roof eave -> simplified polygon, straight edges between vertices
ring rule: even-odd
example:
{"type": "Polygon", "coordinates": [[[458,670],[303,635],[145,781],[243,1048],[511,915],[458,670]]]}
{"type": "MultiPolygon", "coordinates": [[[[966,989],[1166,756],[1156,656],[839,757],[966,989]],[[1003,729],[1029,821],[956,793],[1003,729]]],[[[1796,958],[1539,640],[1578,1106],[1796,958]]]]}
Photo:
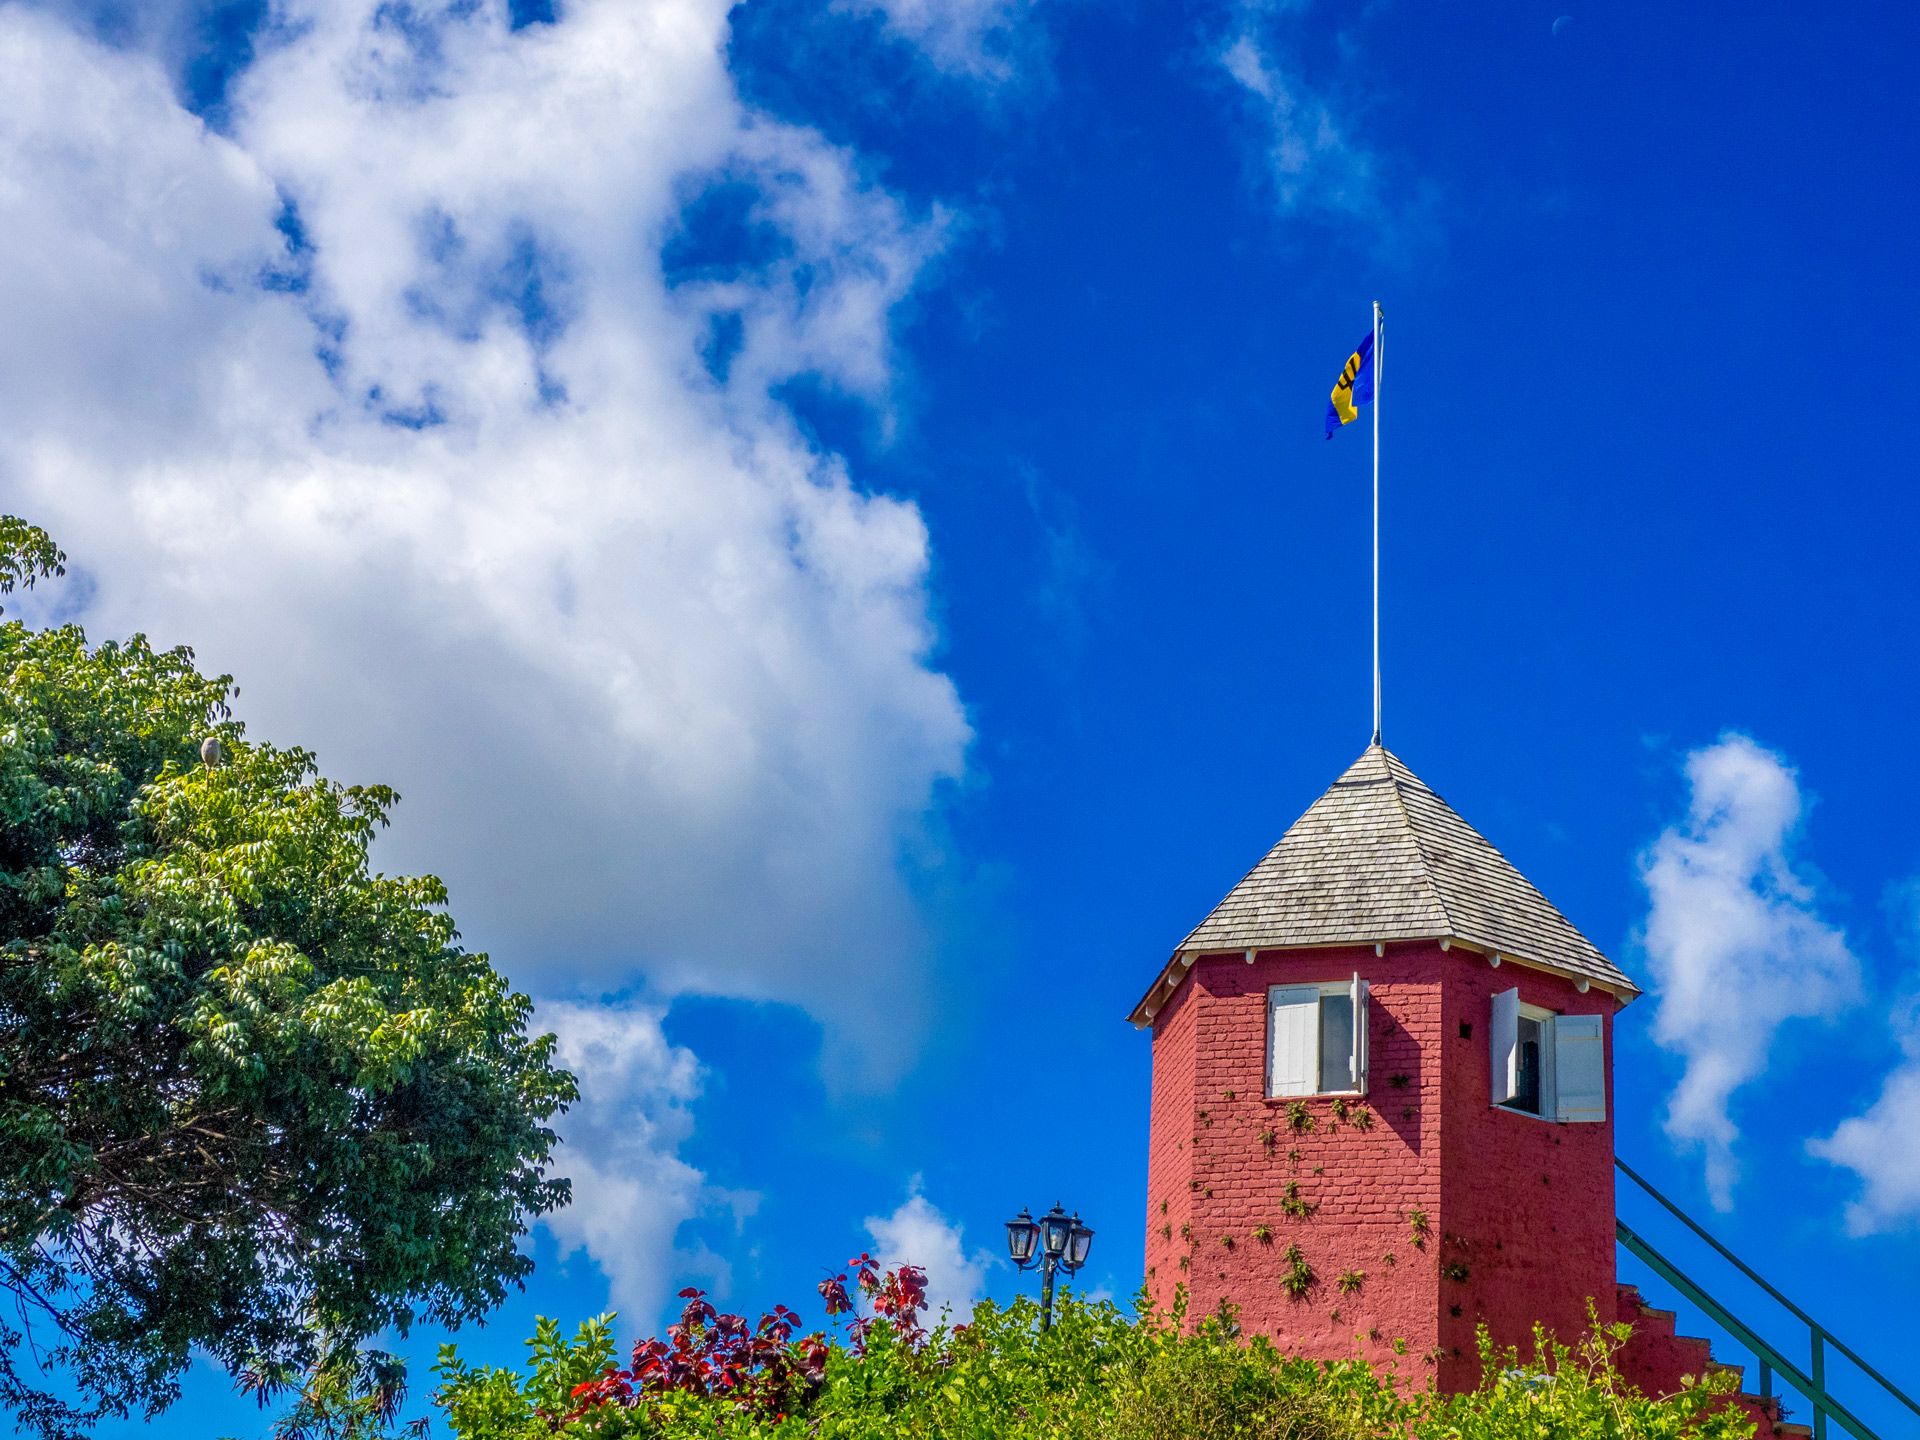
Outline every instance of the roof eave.
{"type": "Polygon", "coordinates": [[[1613,983],[1459,934],[1365,936],[1336,942],[1242,947],[1182,947],[1177,949],[1129,1015],[1129,1022],[1137,1029],[1147,1028],[1177,989],[1196,961],[1205,956],[1229,956],[1238,948],[1249,961],[1264,951],[1297,951],[1350,949],[1356,946],[1440,942],[1447,948],[1454,946],[1482,955],[1498,955],[1502,963],[1509,962],[1577,984],[1584,982],[1611,995],[1622,1008],[1644,992],[1630,983],[1613,983]]]}

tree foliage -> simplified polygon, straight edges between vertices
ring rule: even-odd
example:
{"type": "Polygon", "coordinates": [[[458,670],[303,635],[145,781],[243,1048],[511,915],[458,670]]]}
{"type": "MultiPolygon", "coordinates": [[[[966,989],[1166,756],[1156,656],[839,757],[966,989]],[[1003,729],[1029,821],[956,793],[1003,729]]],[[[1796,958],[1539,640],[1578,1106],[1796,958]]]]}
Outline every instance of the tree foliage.
{"type": "Polygon", "coordinates": [[[824,1285],[829,1313],[841,1318],[844,1340],[831,1344],[818,1334],[796,1338],[794,1313],[780,1307],[757,1323],[715,1313],[697,1291],[665,1339],[642,1340],[619,1365],[609,1315],[588,1321],[568,1340],[552,1320],[540,1320],[526,1371],[466,1366],[452,1346],[442,1350],[438,1403],[458,1440],[712,1440],[1198,1440],[1721,1440],[1749,1440],[1752,1424],[1723,1405],[1726,1380],[1660,1400],[1639,1395],[1619,1377],[1613,1361],[1627,1327],[1598,1327],[1574,1350],[1540,1337],[1530,1362],[1482,1346],[1483,1385],[1468,1395],[1448,1395],[1357,1360],[1323,1363],[1285,1355],[1267,1338],[1241,1336],[1230,1311],[1190,1325],[1183,1314],[1155,1314],[1143,1295],[1132,1317],[1110,1304],[1065,1297],[1051,1330],[1040,1331],[1033,1302],[977,1305],[966,1324],[922,1329],[918,1309],[925,1296],[910,1271],[881,1276],[859,1271],[869,1310],[864,1319],[839,1308],[824,1285]]]}
{"type": "MultiPolygon", "coordinates": [[[[45,1434],[76,1434],[101,1414],[157,1411],[172,1399],[193,1346],[267,1394],[300,1381],[378,1330],[428,1319],[452,1326],[494,1307],[531,1267],[518,1244],[529,1218],[565,1201],[566,1182],[550,1177],[551,1119],[573,1095],[571,1078],[552,1064],[552,1038],[528,1035],[530,1007],[479,955],[461,948],[438,879],[375,874],[368,849],[398,797],[386,787],[327,781],[308,751],[250,742],[230,713],[231,679],[200,675],[188,649],[156,650],[141,636],[92,644],[75,625],[36,630],[10,619],[0,629],[0,1293],[0,1404],[45,1434]]],[[[9,517],[0,522],[0,594],[58,572],[64,558],[44,533],[9,517]]]]}

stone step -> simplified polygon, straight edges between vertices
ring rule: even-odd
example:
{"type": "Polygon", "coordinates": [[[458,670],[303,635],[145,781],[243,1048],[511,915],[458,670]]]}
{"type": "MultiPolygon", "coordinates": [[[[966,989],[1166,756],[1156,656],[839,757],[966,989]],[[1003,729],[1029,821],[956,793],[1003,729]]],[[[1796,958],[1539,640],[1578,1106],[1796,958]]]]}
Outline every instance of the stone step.
{"type": "MultiPolygon", "coordinates": [[[[1617,1291],[1617,1315],[1634,1327],[1634,1338],[1622,1355],[1622,1374],[1648,1393],[1669,1393],[1679,1385],[1682,1376],[1700,1377],[1721,1372],[1732,1373],[1736,1387],[1744,1381],[1746,1366],[1715,1361],[1710,1340],[1676,1333],[1677,1313],[1648,1305],[1635,1286],[1621,1285],[1617,1291]]],[[[1726,1404],[1744,1411],[1756,1424],[1756,1440],[1802,1440],[1812,1434],[1809,1426],[1781,1421],[1778,1397],[1765,1399],[1754,1393],[1739,1390],[1728,1396],[1726,1404]]]]}

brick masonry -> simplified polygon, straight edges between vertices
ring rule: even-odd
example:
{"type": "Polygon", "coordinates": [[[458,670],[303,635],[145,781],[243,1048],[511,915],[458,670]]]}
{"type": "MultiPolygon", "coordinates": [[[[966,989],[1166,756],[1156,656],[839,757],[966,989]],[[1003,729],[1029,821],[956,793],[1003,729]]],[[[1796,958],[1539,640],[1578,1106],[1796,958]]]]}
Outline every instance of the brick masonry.
{"type": "Polygon", "coordinates": [[[1560,1125],[1491,1106],[1488,1024],[1492,994],[1517,985],[1524,1001],[1563,1012],[1601,1014],[1610,1070],[1614,999],[1596,987],[1582,995],[1572,983],[1431,941],[1387,946],[1260,951],[1249,965],[1242,954],[1203,955],[1155,1019],[1146,1255],[1148,1287],[1164,1307],[1184,1283],[1192,1315],[1232,1303],[1247,1331],[1270,1334],[1289,1351],[1320,1359],[1359,1355],[1421,1384],[1431,1375],[1446,1389],[1470,1387],[1479,1377],[1474,1328],[1484,1321],[1497,1345],[1529,1349],[1535,1320],[1571,1341],[1586,1331],[1588,1301],[1603,1322],[1615,1319],[1613,1123],[1560,1125]],[[1272,984],[1343,981],[1357,971],[1369,984],[1370,1092],[1359,1100],[1266,1098],[1266,994],[1272,984]],[[1295,1249],[1311,1278],[1298,1298],[1286,1286],[1295,1249]]]}

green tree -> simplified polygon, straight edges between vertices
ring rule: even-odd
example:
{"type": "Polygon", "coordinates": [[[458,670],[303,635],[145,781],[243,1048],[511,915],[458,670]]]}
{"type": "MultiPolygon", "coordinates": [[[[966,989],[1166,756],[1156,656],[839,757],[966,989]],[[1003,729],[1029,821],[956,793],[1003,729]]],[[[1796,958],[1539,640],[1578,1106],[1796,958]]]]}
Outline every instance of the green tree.
{"type": "MultiPolygon", "coordinates": [[[[10,619],[0,626],[0,1293],[0,1406],[45,1435],[81,1434],[93,1418],[166,1407],[196,1346],[256,1390],[295,1389],[367,1337],[423,1319],[453,1327],[494,1307],[531,1267],[518,1242],[531,1217],[565,1202],[567,1183],[550,1175],[551,1119],[574,1096],[572,1078],[553,1065],[553,1037],[529,1035],[530,1002],[459,942],[439,880],[374,873],[368,848],[397,798],[388,788],[328,782],[307,751],[250,742],[230,713],[231,679],[198,674],[188,649],[156,650],[141,636],[92,644],[75,625],[36,629],[10,619]]],[[[0,520],[0,594],[59,572],[64,558],[45,533],[8,516],[0,520]]]]}

